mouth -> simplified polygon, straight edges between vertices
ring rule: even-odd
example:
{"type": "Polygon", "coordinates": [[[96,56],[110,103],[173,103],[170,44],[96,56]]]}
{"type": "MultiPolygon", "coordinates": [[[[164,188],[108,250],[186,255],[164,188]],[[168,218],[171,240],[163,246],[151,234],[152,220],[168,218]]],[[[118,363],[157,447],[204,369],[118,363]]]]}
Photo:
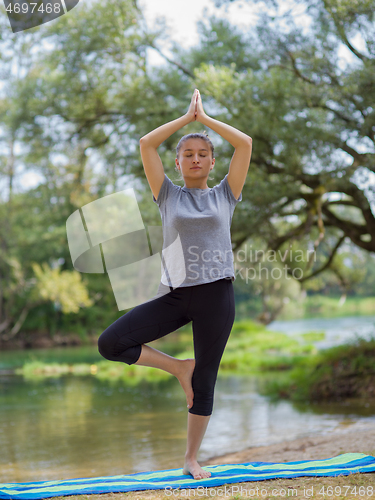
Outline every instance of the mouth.
{"type": "Polygon", "coordinates": [[[202,168],[200,167],[191,167],[191,169],[195,170],[200,169],[202,168]]]}

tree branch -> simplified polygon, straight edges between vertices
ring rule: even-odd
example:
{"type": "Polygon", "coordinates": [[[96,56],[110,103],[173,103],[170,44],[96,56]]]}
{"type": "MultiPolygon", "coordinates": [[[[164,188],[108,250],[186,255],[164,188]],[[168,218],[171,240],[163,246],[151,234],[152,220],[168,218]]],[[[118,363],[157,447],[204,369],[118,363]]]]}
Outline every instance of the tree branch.
{"type": "Polygon", "coordinates": [[[306,220],[296,227],[287,233],[274,239],[269,241],[268,244],[267,250],[272,250],[277,251],[280,246],[285,242],[292,238],[297,239],[295,238],[300,238],[305,234],[306,234],[311,226],[312,222],[312,214],[308,212],[306,220]]]}
{"type": "Polygon", "coordinates": [[[340,229],[359,247],[369,251],[375,251],[375,242],[374,238],[368,242],[361,240],[361,236],[370,233],[366,226],[357,224],[350,221],[340,219],[329,210],[327,206],[323,205],[322,210],[324,214],[336,227],[340,229]]]}
{"type": "Polygon", "coordinates": [[[7,335],[3,335],[1,336],[1,340],[6,341],[10,340],[12,338],[18,333],[22,326],[30,309],[30,307],[29,306],[25,306],[21,312],[18,319],[7,335]]]}
{"type": "Polygon", "coordinates": [[[149,42],[150,47],[151,47],[157,51],[165,60],[172,64],[176,66],[181,70],[188,76],[193,79],[194,79],[194,74],[192,73],[186,68],[179,63],[169,58],[169,57],[162,53],[162,52],[159,48],[155,46],[153,42],[149,42]]]}
{"type": "MultiPolygon", "coordinates": [[[[79,135],[82,131],[85,128],[89,125],[98,122],[100,118],[106,116],[111,115],[109,116],[116,115],[123,115],[123,113],[118,111],[102,111],[104,112],[98,114],[95,116],[91,118],[85,119],[83,123],[82,122],[78,129],[73,132],[68,139],[67,142],[70,142],[76,134],[79,135]]],[[[112,120],[108,120],[101,122],[102,123],[111,123],[114,121],[112,120]]],[[[70,119],[66,118],[66,121],[71,121],[70,119]]]]}
{"type": "Polygon", "coordinates": [[[338,19],[333,14],[331,10],[332,9],[327,9],[330,13],[336,27],[339,35],[344,44],[345,44],[354,55],[363,61],[369,60],[369,58],[357,50],[349,41],[345,32],[344,28],[338,19]]]}
{"type": "Polygon", "coordinates": [[[304,81],[310,84],[317,85],[317,83],[307,77],[303,75],[297,67],[296,61],[292,53],[287,49],[286,50],[286,51],[291,60],[293,68],[294,71],[297,76],[304,81]]]}
{"type": "Polygon", "coordinates": [[[300,278],[298,281],[302,283],[303,282],[319,274],[329,267],[332,262],[334,257],[337,252],[338,249],[346,238],[345,234],[340,237],[340,238],[333,249],[330,256],[329,257],[324,265],[318,269],[308,275],[308,276],[300,278]]]}

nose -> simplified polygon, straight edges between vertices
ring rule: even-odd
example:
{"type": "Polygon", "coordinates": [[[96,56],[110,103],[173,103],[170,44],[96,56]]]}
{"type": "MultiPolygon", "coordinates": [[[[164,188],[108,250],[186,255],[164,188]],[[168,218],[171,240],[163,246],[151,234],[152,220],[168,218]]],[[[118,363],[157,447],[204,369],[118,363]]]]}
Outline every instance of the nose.
{"type": "Polygon", "coordinates": [[[193,157],[193,163],[199,163],[199,158],[200,157],[197,156],[193,157]]]}

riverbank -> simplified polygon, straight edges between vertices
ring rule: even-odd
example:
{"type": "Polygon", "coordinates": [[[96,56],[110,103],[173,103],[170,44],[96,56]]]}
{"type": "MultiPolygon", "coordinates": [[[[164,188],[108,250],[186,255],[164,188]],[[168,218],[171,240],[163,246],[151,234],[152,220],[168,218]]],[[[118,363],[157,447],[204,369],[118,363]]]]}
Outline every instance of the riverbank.
{"type": "Polygon", "coordinates": [[[345,421],[339,425],[332,431],[326,434],[318,435],[312,435],[292,440],[285,440],[266,446],[249,447],[243,450],[223,455],[219,455],[211,458],[201,464],[206,465],[238,463],[243,463],[256,461],[277,462],[287,462],[303,460],[316,460],[329,458],[346,453],[362,453],[375,456],[375,418],[367,422],[355,422],[345,421]]]}
{"type": "Polygon", "coordinates": [[[3,351],[17,350],[26,352],[31,349],[42,349],[66,347],[73,347],[93,345],[97,345],[97,341],[98,335],[88,335],[83,338],[75,333],[56,333],[52,336],[48,331],[40,330],[35,330],[33,331],[21,331],[16,337],[6,341],[2,341],[0,337],[0,350],[3,351]]]}
{"type": "MultiPolygon", "coordinates": [[[[290,497],[302,500],[330,500],[335,499],[356,500],[360,499],[373,500],[374,495],[375,473],[355,473],[348,476],[326,477],[302,477],[287,479],[277,479],[261,481],[244,482],[203,489],[199,489],[199,481],[197,481],[197,489],[168,491],[160,490],[153,490],[81,496],[59,497],[55,500],[80,500],[84,499],[95,500],[163,500],[170,498],[181,500],[188,498],[198,498],[206,500],[220,499],[235,500],[255,499],[276,500],[280,498],[290,497]]],[[[309,436],[292,440],[286,440],[267,446],[251,447],[241,451],[214,457],[200,464],[204,466],[231,463],[242,463],[259,461],[272,462],[287,462],[303,460],[316,460],[330,458],[345,453],[362,453],[375,456],[375,420],[365,422],[358,422],[342,424],[328,434],[309,436]]]]}
{"type": "MultiPolygon", "coordinates": [[[[316,294],[306,297],[302,300],[287,302],[275,320],[280,321],[299,320],[315,318],[343,318],[349,316],[372,316],[375,309],[375,297],[347,297],[344,302],[341,296],[330,296],[316,294]]],[[[23,350],[45,348],[54,348],[72,346],[96,345],[98,336],[109,325],[105,322],[95,326],[95,332],[90,332],[81,326],[74,326],[66,331],[61,327],[57,327],[53,333],[43,328],[22,329],[16,336],[5,341],[0,338],[0,350],[23,350]]],[[[260,298],[249,297],[249,299],[236,300],[236,322],[252,319],[261,328],[265,324],[256,320],[262,309],[260,298]],[[250,300],[259,300],[259,307],[248,307],[250,300]]],[[[178,330],[184,331],[184,327],[178,330]]]]}

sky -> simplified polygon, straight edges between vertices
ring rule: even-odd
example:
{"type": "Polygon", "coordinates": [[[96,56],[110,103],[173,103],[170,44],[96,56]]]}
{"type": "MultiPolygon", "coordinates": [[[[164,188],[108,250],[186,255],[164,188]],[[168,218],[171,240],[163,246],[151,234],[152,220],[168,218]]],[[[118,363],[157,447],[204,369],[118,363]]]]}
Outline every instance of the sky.
{"type": "MultiPolygon", "coordinates": [[[[168,28],[166,33],[172,39],[187,48],[192,46],[198,43],[197,22],[215,14],[219,17],[224,17],[245,30],[251,25],[254,25],[257,19],[257,13],[260,7],[256,7],[250,2],[239,1],[221,8],[216,7],[213,0],[173,0],[138,0],[138,5],[142,10],[147,22],[148,27],[152,27],[155,23],[158,17],[164,17],[168,28]]],[[[154,50],[152,55],[153,59],[150,63],[165,62],[154,50]]],[[[166,50],[169,44],[165,44],[166,50]]]]}
{"type": "MultiPolygon", "coordinates": [[[[257,23],[259,13],[266,8],[263,2],[253,2],[250,0],[239,0],[221,7],[216,7],[213,0],[138,0],[138,5],[142,10],[147,23],[148,27],[152,27],[155,23],[158,17],[164,17],[167,25],[167,29],[166,34],[173,40],[187,48],[196,45],[199,40],[197,29],[197,22],[206,19],[214,14],[218,17],[226,19],[236,26],[241,30],[246,31],[257,23]]],[[[281,13],[288,9],[292,9],[294,14],[303,16],[302,14],[305,8],[301,3],[295,0],[283,0],[281,13]]],[[[165,60],[154,50],[150,49],[149,54],[149,64],[154,65],[165,63],[165,60]]],[[[164,53],[168,55],[168,41],[161,47],[164,53]]],[[[302,22],[307,24],[307,17],[302,22]]]]}

